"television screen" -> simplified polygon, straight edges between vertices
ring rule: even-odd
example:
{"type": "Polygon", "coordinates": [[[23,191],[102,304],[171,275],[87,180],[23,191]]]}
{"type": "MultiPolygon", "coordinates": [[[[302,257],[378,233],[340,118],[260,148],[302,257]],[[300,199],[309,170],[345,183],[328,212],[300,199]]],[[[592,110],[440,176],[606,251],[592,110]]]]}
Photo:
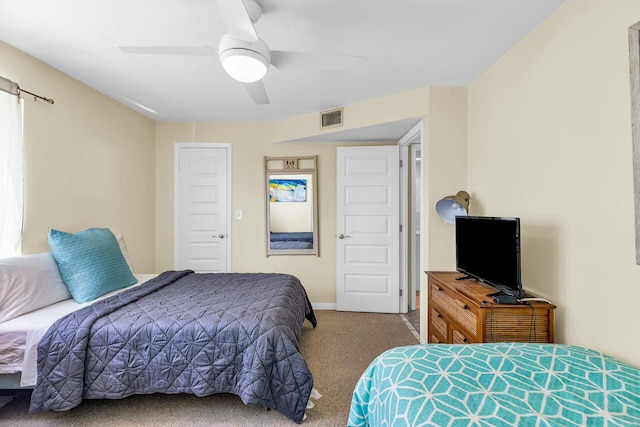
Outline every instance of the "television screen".
{"type": "Polygon", "coordinates": [[[486,283],[501,292],[519,298],[524,297],[521,282],[520,242],[520,227],[519,218],[511,218],[462,216],[456,218],[456,270],[486,283]]]}

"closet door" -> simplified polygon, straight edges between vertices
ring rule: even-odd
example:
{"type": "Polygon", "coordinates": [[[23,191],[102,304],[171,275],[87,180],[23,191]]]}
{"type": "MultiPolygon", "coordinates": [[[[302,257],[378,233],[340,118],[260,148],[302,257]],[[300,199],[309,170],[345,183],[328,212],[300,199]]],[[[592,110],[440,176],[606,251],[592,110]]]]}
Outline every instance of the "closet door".
{"type": "Polygon", "coordinates": [[[197,272],[230,272],[229,200],[230,166],[229,148],[205,144],[176,144],[175,199],[175,245],[174,262],[176,270],[191,269],[197,272]]]}

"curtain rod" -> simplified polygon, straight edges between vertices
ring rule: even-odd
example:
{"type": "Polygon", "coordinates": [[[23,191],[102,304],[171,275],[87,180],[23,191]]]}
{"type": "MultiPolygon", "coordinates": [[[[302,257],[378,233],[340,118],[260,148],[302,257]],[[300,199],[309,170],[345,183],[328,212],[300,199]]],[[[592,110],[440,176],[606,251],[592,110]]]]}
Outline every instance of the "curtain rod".
{"type": "Polygon", "coordinates": [[[21,92],[23,92],[34,96],[34,99],[37,98],[41,99],[51,104],[54,104],[54,100],[49,98],[44,97],[39,95],[34,94],[18,87],[18,97],[21,92]]]}
{"type": "Polygon", "coordinates": [[[21,91],[28,94],[34,96],[34,101],[37,98],[44,100],[50,104],[54,104],[54,100],[32,93],[26,90],[20,88],[18,84],[10,80],[0,76],[0,90],[16,96],[20,97],[21,91]]]}

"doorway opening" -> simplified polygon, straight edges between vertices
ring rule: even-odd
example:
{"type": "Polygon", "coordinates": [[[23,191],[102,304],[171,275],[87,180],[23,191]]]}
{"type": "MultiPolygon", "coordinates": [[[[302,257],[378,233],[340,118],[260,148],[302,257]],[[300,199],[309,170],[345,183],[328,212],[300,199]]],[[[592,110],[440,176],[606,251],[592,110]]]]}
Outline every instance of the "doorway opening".
{"type": "Polygon", "coordinates": [[[403,163],[401,183],[401,192],[404,196],[401,205],[401,218],[406,232],[402,233],[403,263],[402,281],[407,297],[403,304],[406,309],[401,311],[404,315],[405,322],[414,329],[418,337],[420,333],[420,290],[422,277],[421,266],[421,229],[420,225],[421,211],[422,171],[422,121],[416,125],[400,139],[401,158],[403,163]]]}

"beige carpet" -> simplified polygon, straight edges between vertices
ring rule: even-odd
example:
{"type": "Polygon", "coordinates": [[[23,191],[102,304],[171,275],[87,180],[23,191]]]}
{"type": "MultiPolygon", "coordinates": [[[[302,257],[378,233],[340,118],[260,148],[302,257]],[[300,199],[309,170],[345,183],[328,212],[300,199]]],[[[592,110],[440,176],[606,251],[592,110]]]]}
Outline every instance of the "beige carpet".
{"type": "MultiPolygon", "coordinates": [[[[306,320],[300,347],[314,376],[314,386],[323,396],[308,413],[307,419],[301,424],[307,426],[345,426],[347,422],[351,395],[358,378],[371,361],[384,350],[398,346],[417,344],[417,340],[400,315],[325,311],[317,311],[318,327],[314,330],[306,320]]],[[[132,396],[121,400],[86,400],[78,407],[66,412],[28,414],[28,398],[17,398],[6,406],[0,409],[0,425],[13,426],[236,426],[290,426],[296,424],[276,411],[244,405],[236,395],[220,394],[201,398],[190,395],[157,395],[132,396]]]]}

